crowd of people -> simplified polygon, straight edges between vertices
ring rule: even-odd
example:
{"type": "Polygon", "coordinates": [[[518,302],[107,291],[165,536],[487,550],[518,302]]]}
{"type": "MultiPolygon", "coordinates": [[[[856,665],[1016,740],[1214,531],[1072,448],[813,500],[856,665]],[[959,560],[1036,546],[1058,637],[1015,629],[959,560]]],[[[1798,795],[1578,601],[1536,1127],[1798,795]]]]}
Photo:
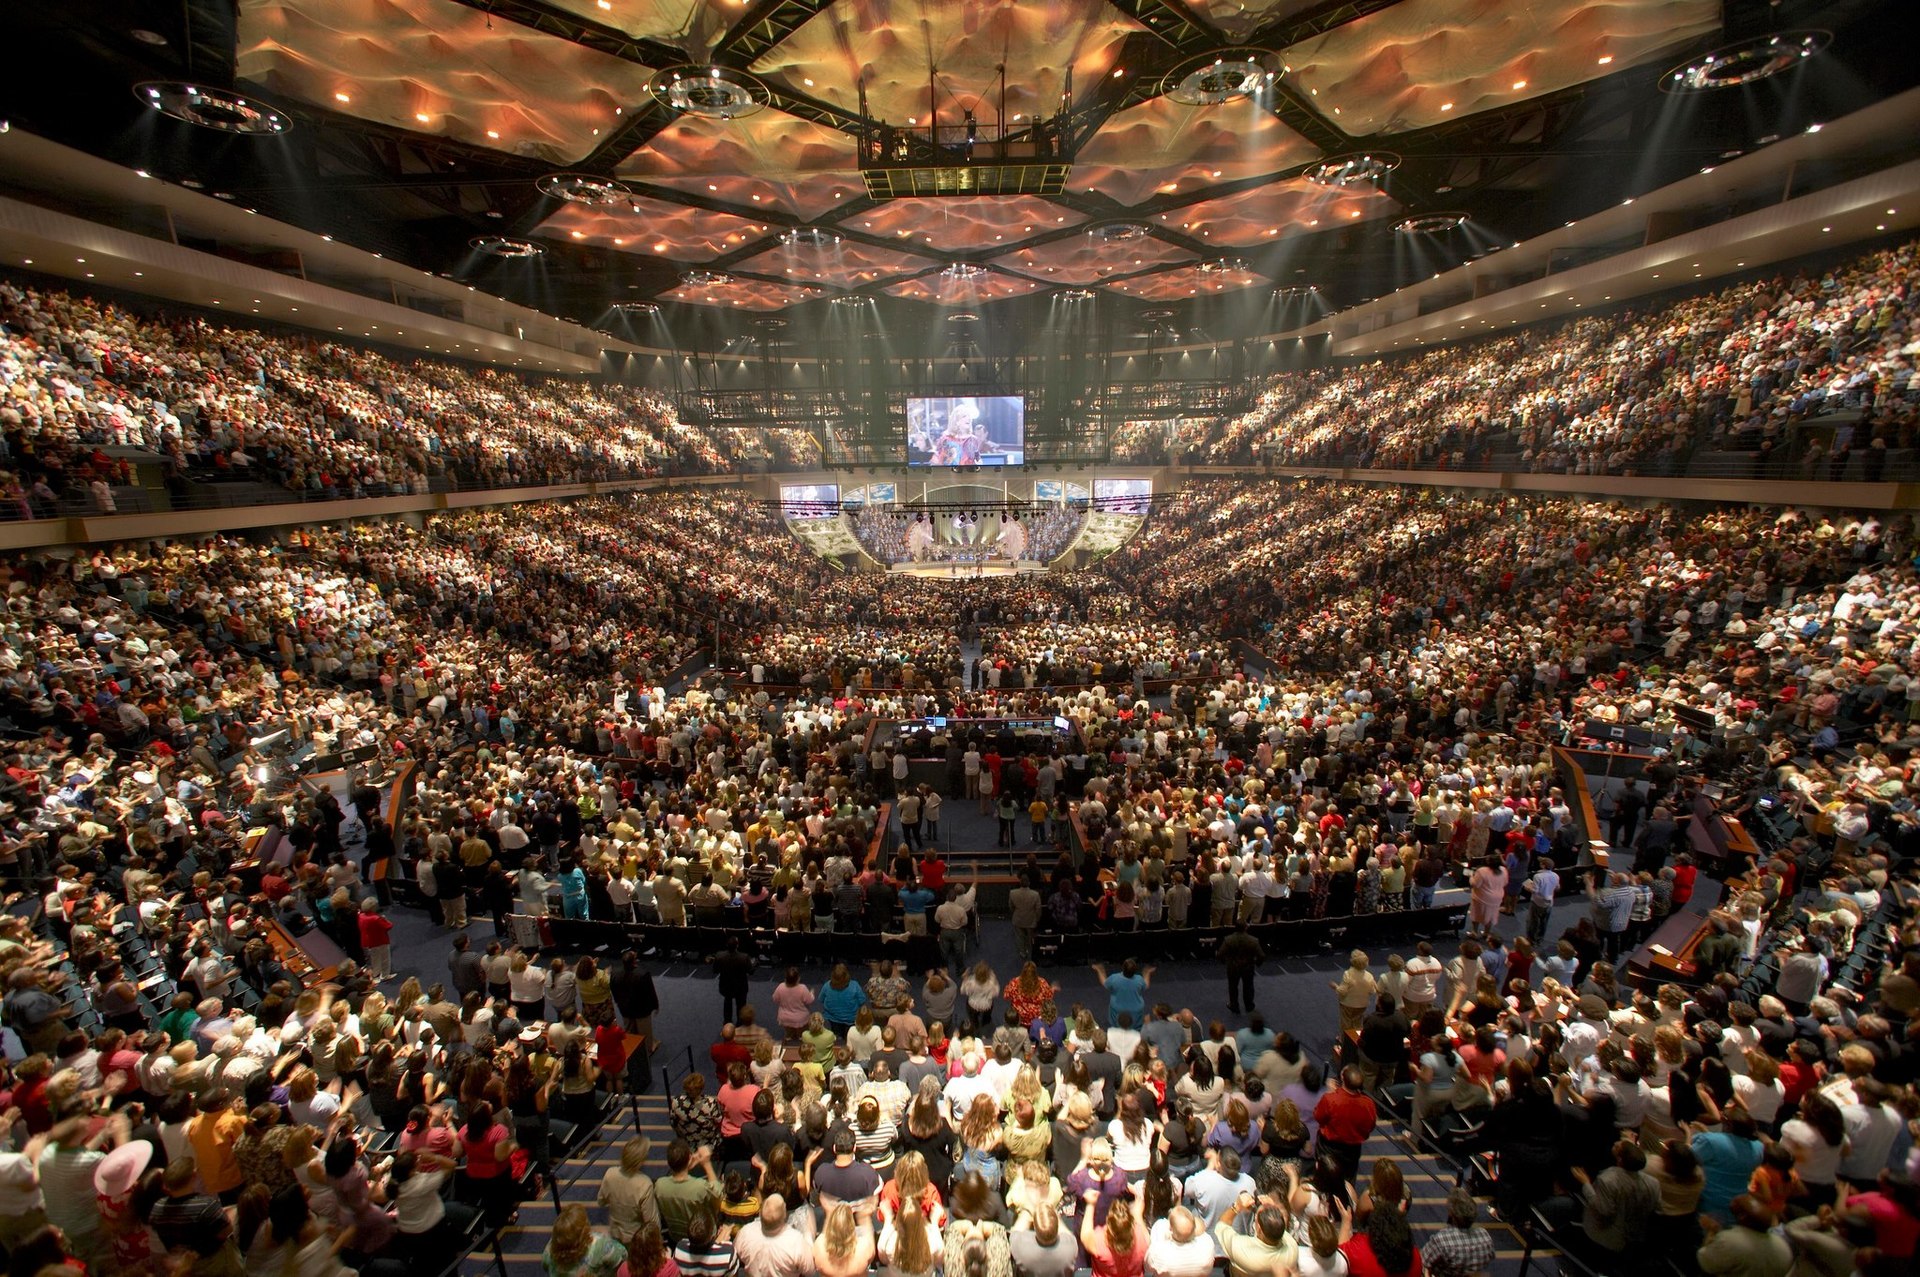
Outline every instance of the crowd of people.
{"type": "Polygon", "coordinates": [[[324,1274],[409,1259],[512,1207],[516,1148],[536,1174],[558,1121],[584,1120],[629,1071],[621,1028],[648,1034],[656,999],[643,967],[515,952],[506,915],[750,924],[791,929],[920,927],[938,939],[948,970],[764,987],[759,1024],[741,950],[719,955],[727,1017],[712,1094],[683,1095],[661,1176],[639,1149],[593,1211],[569,1206],[549,1239],[553,1271],[802,1273],[1047,1277],[1279,1273],[1472,1273],[1489,1235],[1466,1198],[1447,1227],[1409,1227],[1398,1168],[1362,1157],[1376,1102],[1497,1134],[1502,1219],[1540,1209],[1569,1246],[1697,1252],[1702,1269],[1781,1276],[1780,1247],[1818,1254],[1872,1236],[1865,1274],[1912,1262],[1915,953],[1912,784],[1920,541],[1910,518],[1447,495],[1325,482],[1192,484],[1096,570],[981,582],[908,582],[835,572],[792,539],[773,510],[737,491],[665,492],[283,535],[18,558],[1,566],[0,713],[8,720],[0,865],[23,916],[0,923],[12,1140],[0,1155],[0,1237],[23,1272],[71,1254],[102,1269],[324,1274]],[[1041,931],[1223,927],[1227,1006],[1157,1007],[1145,967],[1101,973],[1107,1005],[1075,1008],[1032,966],[997,974],[977,961],[978,900],[920,845],[941,800],[980,803],[1034,849],[1013,894],[1014,943],[1024,961],[1041,931]],[[1259,942],[1242,923],[1414,909],[1464,879],[1474,936],[1455,952],[1357,958],[1335,984],[1345,1029],[1336,1068],[1254,1019],[1259,942]],[[1685,772],[1779,796],[1806,830],[1719,902],[1701,988],[1632,991],[1619,970],[1630,943],[1699,889],[1676,827],[1694,792],[1685,772]],[[1649,731],[1678,764],[1604,800],[1618,881],[1586,872],[1587,837],[1545,752],[1596,719],[1649,731]],[[946,790],[906,781],[902,759],[865,746],[875,722],[937,714],[954,724],[946,790]],[[421,907],[458,938],[446,981],[390,968],[394,916],[421,907]],[[349,959],[336,981],[306,988],[262,937],[267,924],[329,935],[349,959]],[[1067,718],[1054,746],[968,733],[970,719],[1067,718]],[[291,782],[300,757],[365,755],[343,793],[291,782]],[[1592,915],[1557,932],[1551,906],[1592,886],[1592,915]],[[373,782],[405,762],[418,783],[397,809],[373,782]],[[248,831],[267,828],[289,845],[285,860],[253,859],[248,831]],[[718,644],[723,675],[675,677],[718,644]],[[1086,831],[1080,856],[1058,854],[1071,824],[1086,831]],[[1869,964],[1840,979],[1857,938],[1869,964]]]}
{"type": "Polygon", "coordinates": [[[180,315],[146,314],[81,293],[0,283],[0,431],[4,431],[5,503],[20,518],[54,514],[63,498],[84,499],[98,513],[113,513],[111,487],[132,481],[132,458],[146,455],[165,468],[169,484],[248,478],[319,498],[425,492],[435,480],[465,487],[498,488],[742,469],[763,461],[794,468],[818,463],[818,444],[803,430],[709,432],[682,421],[662,396],[639,388],[530,377],[422,358],[400,359],[345,343],[180,315]]]}
{"type": "Polygon", "coordinates": [[[1251,410],[1234,418],[1185,420],[1171,439],[1155,429],[1123,432],[1116,456],[1150,460],[1177,453],[1190,462],[1258,461],[1391,469],[1486,468],[1497,455],[1505,468],[1573,474],[1680,474],[1697,452],[1749,453],[1748,472],[1758,477],[1881,478],[1891,451],[1905,453],[1920,443],[1920,388],[1913,383],[1913,359],[1920,350],[1912,286],[1920,247],[1908,241],[1820,269],[1777,272],[1709,292],[1613,309],[1478,340],[1440,345],[1415,354],[1274,375],[1251,410]]]}

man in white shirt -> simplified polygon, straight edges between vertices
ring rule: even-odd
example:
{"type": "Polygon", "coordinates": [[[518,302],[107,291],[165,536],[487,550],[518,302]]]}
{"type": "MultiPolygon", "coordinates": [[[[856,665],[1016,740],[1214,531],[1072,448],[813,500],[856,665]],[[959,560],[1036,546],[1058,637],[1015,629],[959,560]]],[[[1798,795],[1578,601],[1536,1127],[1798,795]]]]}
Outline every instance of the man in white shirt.
{"type": "Polygon", "coordinates": [[[1145,1260],[1145,1271],[1149,1277],[1206,1277],[1213,1271],[1216,1249],[1210,1237],[1201,1230],[1193,1214],[1183,1206],[1176,1206],[1167,1216],[1153,1225],[1145,1260]]]}
{"type": "Polygon", "coordinates": [[[773,1192],[762,1202],[758,1218],[743,1228],[734,1242],[735,1255],[743,1277],[805,1277],[816,1272],[812,1245],[800,1228],[789,1224],[787,1207],[781,1195],[773,1192]]]}
{"type": "Polygon", "coordinates": [[[1404,1009],[1410,1020],[1417,1020],[1421,1014],[1432,1007],[1437,997],[1438,979],[1443,969],[1441,962],[1432,953],[1430,943],[1423,941],[1418,944],[1416,954],[1405,962],[1405,972],[1407,977],[1404,1009]]]}

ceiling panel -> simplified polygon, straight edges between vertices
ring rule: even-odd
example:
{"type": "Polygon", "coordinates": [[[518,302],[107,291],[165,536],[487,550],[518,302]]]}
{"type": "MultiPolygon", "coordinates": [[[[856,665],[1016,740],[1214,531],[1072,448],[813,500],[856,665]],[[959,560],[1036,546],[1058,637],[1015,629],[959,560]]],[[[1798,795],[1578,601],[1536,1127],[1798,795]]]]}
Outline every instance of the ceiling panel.
{"type": "Polygon", "coordinates": [[[510,22],[490,20],[485,13],[450,0],[240,0],[236,75],[275,94],[390,127],[565,164],[585,156],[621,121],[617,112],[642,100],[651,72],[646,68],[510,22]]]}
{"type": "Polygon", "coordinates": [[[1175,268],[1161,273],[1106,285],[1111,289],[1136,299],[1158,301],[1183,300],[1209,293],[1226,293],[1271,282],[1264,276],[1245,267],[1228,270],[1203,270],[1197,266],[1175,268]]]}
{"type": "Polygon", "coordinates": [[[1038,282],[1009,275],[996,271],[991,271],[970,279],[958,280],[941,273],[905,280],[887,287],[884,291],[895,296],[950,306],[972,305],[1025,295],[1046,287],[1038,282]]]}
{"type": "Polygon", "coordinates": [[[1196,260],[1196,255],[1178,246],[1150,236],[1120,241],[1103,241],[1088,233],[1015,250],[993,260],[995,265],[1046,280],[1050,284],[1079,286],[1133,273],[1153,266],[1186,263],[1196,260]]]}
{"type": "Polygon", "coordinates": [[[1236,39],[1240,39],[1275,22],[1290,18],[1321,5],[1325,0],[1196,0],[1188,6],[1210,25],[1236,39]]]}
{"type": "Polygon", "coordinates": [[[712,194],[732,204],[785,210],[810,221],[864,192],[855,164],[856,145],[851,135],[771,109],[740,120],[726,121],[682,116],[621,163],[618,170],[622,177],[700,194],[712,194]]]}
{"type": "Polygon", "coordinates": [[[777,283],[730,277],[726,281],[715,283],[683,283],[659,296],[662,300],[748,311],[773,311],[825,296],[827,291],[816,286],[777,283]]]}
{"type": "Polygon", "coordinates": [[[768,225],[723,213],[672,204],[641,195],[627,205],[608,208],[564,203],[536,228],[535,234],[555,239],[586,243],[668,261],[705,262],[765,237],[768,225]]]}
{"type": "Polygon", "coordinates": [[[869,117],[891,123],[928,123],[930,77],[940,122],[958,126],[970,107],[984,127],[1000,118],[1000,65],[1006,66],[1006,108],[1011,125],[1058,110],[1069,64],[1080,95],[1114,67],[1122,40],[1143,28],[1102,0],[978,0],[968,3],[894,3],[890,0],[837,0],[751,66],[755,73],[853,112],[859,108],[859,83],[866,83],[869,117]]]}
{"type": "Polygon", "coordinates": [[[1191,205],[1156,218],[1156,223],[1223,247],[1246,247],[1278,241],[1290,236],[1399,213],[1400,204],[1378,191],[1335,191],[1301,179],[1294,179],[1191,205]]]}
{"type": "Polygon", "coordinates": [[[1721,0],[1406,0],[1282,51],[1287,82],[1342,131],[1357,137],[1396,133],[1422,128],[1575,86],[1648,60],[1670,56],[1721,26],[1721,0]]]}
{"type": "Polygon", "coordinates": [[[758,274],[790,278],[799,282],[822,283],[841,288],[854,288],[891,279],[925,269],[936,264],[925,257],[844,240],[838,244],[815,247],[780,245],[738,264],[738,269],[758,274]]]}
{"type": "Polygon", "coordinates": [[[744,0],[544,0],[555,9],[619,30],[629,36],[708,47],[748,10],[744,0]]]}
{"type": "Polygon", "coordinates": [[[890,200],[842,220],[842,226],[898,240],[904,245],[937,252],[966,252],[1014,244],[1031,236],[1086,221],[1082,214],[1037,196],[890,200]]]}
{"type": "Polygon", "coordinates": [[[1155,196],[1197,191],[1215,182],[1254,178],[1314,160],[1321,152],[1250,97],[1215,106],[1186,106],[1162,96],[1112,116],[1079,154],[1067,187],[1074,192],[1097,192],[1130,207],[1155,196]]]}

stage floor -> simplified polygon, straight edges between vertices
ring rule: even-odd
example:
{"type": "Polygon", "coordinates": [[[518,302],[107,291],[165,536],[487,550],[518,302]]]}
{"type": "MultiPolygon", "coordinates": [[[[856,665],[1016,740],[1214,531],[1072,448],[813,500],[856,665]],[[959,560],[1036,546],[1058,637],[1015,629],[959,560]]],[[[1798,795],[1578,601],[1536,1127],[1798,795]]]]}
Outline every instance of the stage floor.
{"type": "Polygon", "coordinates": [[[1046,571],[1045,565],[1031,560],[1024,560],[1016,562],[994,561],[979,563],[905,563],[889,565],[889,573],[928,579],[961,580],[1018,575],[1046,571]]]}

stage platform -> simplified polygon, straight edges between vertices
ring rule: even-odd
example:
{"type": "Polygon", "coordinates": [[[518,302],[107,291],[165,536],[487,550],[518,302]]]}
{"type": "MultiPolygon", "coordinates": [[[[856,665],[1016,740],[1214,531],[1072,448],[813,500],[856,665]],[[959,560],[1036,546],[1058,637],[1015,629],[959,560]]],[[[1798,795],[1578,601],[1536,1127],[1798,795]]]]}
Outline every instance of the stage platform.
{"type": "Polygon", "coordinates": [[[1032,560],[1007,561],[994,560],[974,563],[940,562],[914,562],[891,564],[888,569],[889,574],[928,579],[961,580],[1020,575],[1046,571],[1046,565],[1032,560]]]}

